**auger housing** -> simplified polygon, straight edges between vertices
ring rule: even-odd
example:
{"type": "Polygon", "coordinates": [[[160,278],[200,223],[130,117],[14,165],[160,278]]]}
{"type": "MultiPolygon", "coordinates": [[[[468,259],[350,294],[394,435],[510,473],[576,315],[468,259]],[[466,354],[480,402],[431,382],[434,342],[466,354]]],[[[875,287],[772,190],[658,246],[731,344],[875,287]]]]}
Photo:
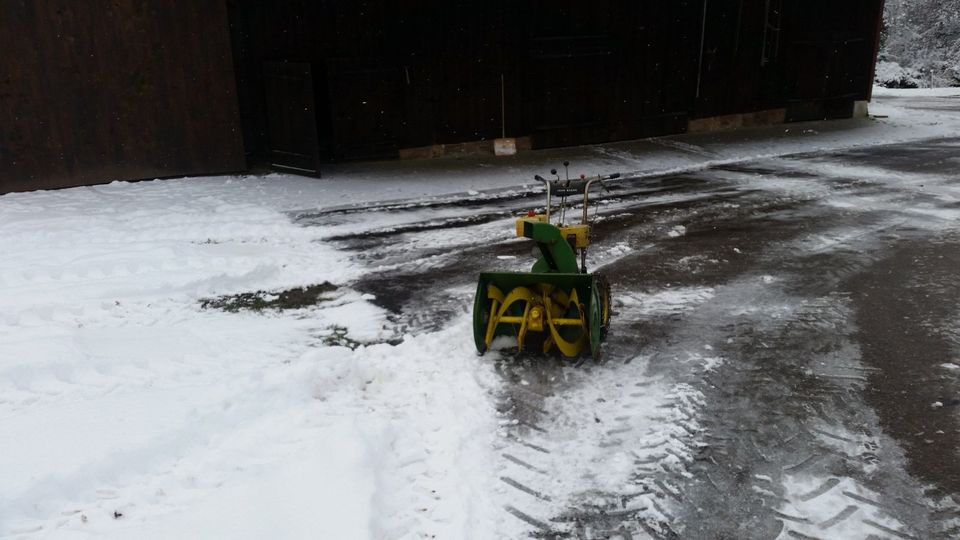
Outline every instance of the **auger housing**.
{"type": "Polygon", "coordinates": [[[578,357],[587,349],[594,358],[599,359],[601,342],[605,335],[610,317],[610,291],[608,282],[598,273],[588,273],[586,267],[586,251],[590,243],[589,204],[590,189],[596,183],[602,184],[604,180],[618,178],[618,174],[571,180],[547,180],[539,176],[534,177],[546,186],[546,205],[543,213],[532,212],[516,220],[516,235],[534,241],[538,258],[529,272],[485,272],[480,274],[473,310],[473,328],[476,347],[481,354],[488,350],[497,337],[507,336],[515,339],[518,352],[533,348],[544,354],[556,349],[565,357],[578,357]],[[564,224],[569,196],[583,194],[583,210],[581,222],[577,224],[564,224]],[[552,199],[554,195],[561,197],[560,211],[555,223],[551,223],[552,199]]]}

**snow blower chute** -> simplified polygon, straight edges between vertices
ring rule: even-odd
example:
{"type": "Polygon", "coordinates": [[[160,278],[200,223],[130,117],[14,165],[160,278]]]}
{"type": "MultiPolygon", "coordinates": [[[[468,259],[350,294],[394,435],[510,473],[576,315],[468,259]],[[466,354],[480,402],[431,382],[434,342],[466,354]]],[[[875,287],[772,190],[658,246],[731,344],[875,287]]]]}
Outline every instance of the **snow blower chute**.
{"type": "Polygon", "coordinates": [[[483,354],[500,335],[515,338],[518,351],[536,348],[546,354],[555,347],[565,357],[578,357],[586,348],[595,359],[600,359],[600,344],[605,335],[610,316],[610,287],[602,275],[586,272],[586,251],[589,244],[590,227],[588,218],[589,192],[592,186],[609,179],[619,178],[619,174],[569,180],[547,180],[538,175],[534,178],[546,185],[546,206],[543,215],[532,211],[516,221],[516,235],[534,240],[537,260],[529,273],[509,272],[485,272],[480,274],[473,311],[474,340],[478,351],[483,354]],[[565,224],[567,198],[583,194],[582,221],[578,224],[565,224]],[[551,200],[554,195],[562,199],[556,222],[551,224],[551,200]]]}

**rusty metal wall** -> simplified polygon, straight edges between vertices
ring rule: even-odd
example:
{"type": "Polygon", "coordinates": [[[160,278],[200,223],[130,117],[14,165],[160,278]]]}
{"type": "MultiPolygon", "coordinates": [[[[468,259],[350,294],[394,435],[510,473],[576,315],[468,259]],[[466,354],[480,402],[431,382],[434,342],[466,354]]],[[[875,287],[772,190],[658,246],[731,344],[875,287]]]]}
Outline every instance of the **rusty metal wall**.
{"type": "Polygon", "coordinates": [[[225,2],[221,0],[194,0],[174,3],[164,0],[123,0],[79,2],[71,0],[0,0],[0,192],[95,184],[113,181],[244,170],[245,166],[225,2]]]}

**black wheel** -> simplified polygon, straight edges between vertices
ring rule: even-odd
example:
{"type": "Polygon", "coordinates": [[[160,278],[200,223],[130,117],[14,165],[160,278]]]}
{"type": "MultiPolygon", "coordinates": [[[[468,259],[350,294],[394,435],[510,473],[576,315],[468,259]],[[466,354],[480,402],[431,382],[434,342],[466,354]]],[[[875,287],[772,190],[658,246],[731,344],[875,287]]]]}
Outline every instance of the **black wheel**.
{"type": "Polygon", "coordinates": [[[601,337],[605,338],[607,334],[612,313],[611,308],[611,287],[608,280],[604,275],[597,273],[595,276],[595,282],[600,294],[601,337]]]}
{"type": "Polygon", "coordinates": [[[485,353],[487,349],[485,341],[485,336],[489,320],[492,301],[487,298],[487,293],[485,284],[482,280],[478,285],[474,301],[473,318],[473,333],[476,347],[479,354],[481,355],[485,353]]]}
{"type": "Polygon", "coordinates": [[[595,362],[599,363],[602,357],[601,350],[601,346],[605,331],[602,324],[603,303],[601,299],[602,293],[599,287],[592,292],[591,305],[589,309],[589,338],[591,354],[595,362]]]}

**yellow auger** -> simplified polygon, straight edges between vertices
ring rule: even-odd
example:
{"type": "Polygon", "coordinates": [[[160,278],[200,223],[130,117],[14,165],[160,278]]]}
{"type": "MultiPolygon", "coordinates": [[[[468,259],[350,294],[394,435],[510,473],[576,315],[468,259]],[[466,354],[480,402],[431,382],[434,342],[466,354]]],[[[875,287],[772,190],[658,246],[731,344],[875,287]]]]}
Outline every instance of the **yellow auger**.
{"type": "Polygon", "coordinates": [[[536,179],[546,184],[547,202],[544,214],[530,213],[516,221],[517,236],[529,238],[535,242],[539,256],[530,273],[500,272],[486,272],[480,274],[473,312],[474,340],[479,353],[484,353],[498,336],[508,336],[516,339],[517,350],[522,351],[531,347],[539,347],[544,354],[555,348],[565,357],[578,357],[588,345],[595,360],[600,358],[600,344],[606,332],[610,316],[610,296],[609,285],[603,276],[586,272],[586,250],[589,244],[590,225],[588,221],[589,191],[595,182],[617,178],[619,174],[574,180],[546,180],[538,175],[536,179]],[[583,194],[583,217],[580,224],[563,225],[567,196],[583,194]],[[556,225],[551,223],[551,198],[554,193],[562,198],[560,217],[556,225]],[[580,254],[580,265],[578,269],[577,250],[580,254]]]}

